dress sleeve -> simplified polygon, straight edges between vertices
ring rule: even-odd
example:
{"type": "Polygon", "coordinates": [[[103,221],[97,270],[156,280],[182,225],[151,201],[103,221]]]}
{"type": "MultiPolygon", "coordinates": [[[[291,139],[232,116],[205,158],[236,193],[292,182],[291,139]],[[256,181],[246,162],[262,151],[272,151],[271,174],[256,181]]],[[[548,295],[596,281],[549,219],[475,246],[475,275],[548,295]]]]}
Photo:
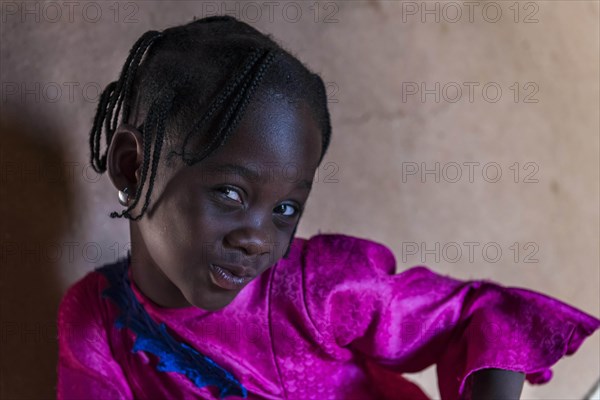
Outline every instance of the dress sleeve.
{"type": "Polygon", "coordinates": [[[57,400],[93,398],[98,399],[134,399],[120,365],[113,359],[102,317],[107,311],[100,305],[101,299],[97,294],[101,278],[93,271],[70,287],[60,302],[57,322],[59,351],[57,372],[58,376],[57,389],[57,400]]]}
{"type": "Polygon", "coordinates": [[[431,271],[428,267],[420,265],[395,274],[396,263],[393,253],[385,246],[369,240],[342,235],[316,235],[308,240],[304,258],[306,306],[311,319],[326,341],[365,356],[368,360],[397,373],[418,372],[436,363],[440,395],[443,400],[469,399],[470,375],[479,369],[494,368],[524,372],[529,383],[538,384],[548,382],[552,376],[551,367],[564,356],[573,354],[587,337],[593,334],[600,326],[600,320],[563,302],[538,292],[521,288],[503,286],[488,280],[463,281],[431,271]]]}

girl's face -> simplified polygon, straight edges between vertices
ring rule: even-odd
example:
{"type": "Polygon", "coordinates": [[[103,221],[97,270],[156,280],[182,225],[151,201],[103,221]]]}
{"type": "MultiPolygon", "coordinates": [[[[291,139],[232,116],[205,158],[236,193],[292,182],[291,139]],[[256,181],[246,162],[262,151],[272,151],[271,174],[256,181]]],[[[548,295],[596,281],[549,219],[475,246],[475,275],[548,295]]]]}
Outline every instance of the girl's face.
{"type": "Polygon", "coordinates": [[[132,247],[132,272],[135,283],[152,300],[165,307],[180,307],[192,305],[207,310],[217,310],[229,304],[245,285],[227,290],[212,281],[217,274],[210,265],[219,265],[242,269],[255,279],[284,255],[309,194],[321,152],[321,130],[306,107],[301,104],[290,104],[281,98],[262,103],[252,102],[229,140],[209,157],[191,167],[183,165],[163,174],[157,174],[150,206],[142,219],[131,223],[132,247]]]}

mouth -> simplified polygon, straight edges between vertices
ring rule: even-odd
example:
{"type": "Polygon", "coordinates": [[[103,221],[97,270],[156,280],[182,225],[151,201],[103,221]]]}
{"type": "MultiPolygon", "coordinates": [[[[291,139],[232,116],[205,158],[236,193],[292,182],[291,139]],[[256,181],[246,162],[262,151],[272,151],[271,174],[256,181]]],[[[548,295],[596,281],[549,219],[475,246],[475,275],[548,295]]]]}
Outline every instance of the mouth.
{"type": "Polygon", "coordinates": [[[209,270],[211,279],[214,284],[224,289],[231,290],[238,290],[242,288],[253,279],[253,275],[248,272],[245,268],[236,266],[222,266],[210,263],[209,270]]]}

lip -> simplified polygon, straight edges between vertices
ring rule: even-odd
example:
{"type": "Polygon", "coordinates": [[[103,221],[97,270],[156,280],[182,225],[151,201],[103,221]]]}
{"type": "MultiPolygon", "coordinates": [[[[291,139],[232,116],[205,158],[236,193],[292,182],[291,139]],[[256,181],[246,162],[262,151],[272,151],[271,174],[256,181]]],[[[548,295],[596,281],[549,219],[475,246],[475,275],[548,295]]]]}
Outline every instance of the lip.
{"type": "Polygon", "coordinates": [[[211,279],[214,284],[224,289],[231,290],[238,290],[242,288],[254,278],[248,271],[247,273],[245,268],[236,266],[213,264],[208,265],[211,279]]]}
{"type": "Polygon", "coordinates": [[[210,265],[215,265],[220,267],[228,271],[233,275],[237,276],[238,277],[253,277],[254,275],[251,268],[240,265],[234,265],[222,263],[213,263],[210,265]]]}

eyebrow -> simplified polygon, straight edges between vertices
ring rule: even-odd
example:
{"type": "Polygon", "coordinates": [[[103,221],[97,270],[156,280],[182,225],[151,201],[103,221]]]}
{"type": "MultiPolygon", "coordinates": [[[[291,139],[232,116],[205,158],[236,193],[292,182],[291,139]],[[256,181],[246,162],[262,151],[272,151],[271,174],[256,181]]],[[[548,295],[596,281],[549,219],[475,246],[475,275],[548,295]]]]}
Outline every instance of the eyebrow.
{"type": "MultiPolygon", "coordinates": [[[[257,171],[242,165],[229,163],[227,164],[211,164],[208,170],[212,172],[231,173],[245,177],[247,179],[255,181],[259,181],[261,177],[260,173],[257,171]]],[[[299,187],[310,190],[312,187],[312,182],[308,180],[305,179],[298,181],[296,186],[299,187]]]]}

